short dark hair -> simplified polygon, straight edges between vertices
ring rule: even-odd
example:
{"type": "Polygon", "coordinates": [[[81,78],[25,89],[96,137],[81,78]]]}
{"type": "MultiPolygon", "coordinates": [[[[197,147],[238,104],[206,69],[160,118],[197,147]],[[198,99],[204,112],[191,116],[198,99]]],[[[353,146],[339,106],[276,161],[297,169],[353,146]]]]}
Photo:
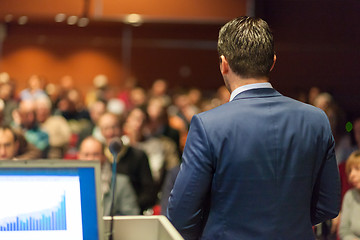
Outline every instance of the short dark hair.
{"type": "Polygon", "coordinates": [[[16,133],[12,127],[8,125],[0,125],[0,131],[8,131],[6,130],[10,131],[10,132],[13,136],[14,141],[15,143],[18,139],[18,137],[16,133]]]}
{"type": "Polygon", "coordinates": [[[245,78],[268,76],[274,61],[274,45],[273,36],[269,26],[265,21],[259,18],[256,18],[244,16],[232,20],[225,24],[219,31],[218,46],[218,50],[219,56],[224,55],[230,66],[233,72],[245,78]]]}

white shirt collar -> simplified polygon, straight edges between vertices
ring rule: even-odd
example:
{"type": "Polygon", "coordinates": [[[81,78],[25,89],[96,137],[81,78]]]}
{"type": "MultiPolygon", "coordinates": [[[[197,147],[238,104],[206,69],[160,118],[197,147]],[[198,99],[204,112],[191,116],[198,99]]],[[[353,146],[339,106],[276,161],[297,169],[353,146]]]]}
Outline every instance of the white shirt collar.
{"type": "Polygon", "coordinates": [[[264,82],[266,83],[262,83],[248,84],[237,88],[231,93],[229,102],[233,100],[235,97],[237,95],[242,92],[252,89],[265,88],[273,88],[271,84],[268,82],[264,82]]]}

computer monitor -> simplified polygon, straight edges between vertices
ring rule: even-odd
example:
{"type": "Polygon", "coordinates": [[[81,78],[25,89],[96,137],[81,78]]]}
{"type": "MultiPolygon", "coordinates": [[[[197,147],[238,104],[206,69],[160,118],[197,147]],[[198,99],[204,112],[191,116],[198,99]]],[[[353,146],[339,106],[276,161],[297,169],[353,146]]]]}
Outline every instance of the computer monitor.
{"type": "Polygon", "coordinates": [[[55,160],[42,159],[38,160],[16,161],[0,161],[0,187],[1,191],[0,204],[0,239],[15,240],[62,240],[66,239],[70,240],[104,240],[104,232],[102,216],[101,196],[100,187],[100,163],[96,161],[62,160],[55,160]]]}

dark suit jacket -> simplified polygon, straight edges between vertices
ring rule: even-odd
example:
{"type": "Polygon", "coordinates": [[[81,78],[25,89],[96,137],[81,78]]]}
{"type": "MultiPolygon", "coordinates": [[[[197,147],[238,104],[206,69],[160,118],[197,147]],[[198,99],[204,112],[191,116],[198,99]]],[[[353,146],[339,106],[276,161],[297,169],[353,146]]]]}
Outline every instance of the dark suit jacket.
{"type": "Polygon", "coordinates": [[[337,216],[340,204],[340,189],[339,176],[334,151],[334,141],[327,117],[322,110],[283,96],[275,90],[270,88],[248,90],[237,95],[234,100],[217,108],[194,116],[192,120],[184,152],[182,165],[169,200],[168,217],[185,239],[205,239],[278,240],[282,239],[303,240],[314,239],[312,226],[325,220],[337,216]]]}

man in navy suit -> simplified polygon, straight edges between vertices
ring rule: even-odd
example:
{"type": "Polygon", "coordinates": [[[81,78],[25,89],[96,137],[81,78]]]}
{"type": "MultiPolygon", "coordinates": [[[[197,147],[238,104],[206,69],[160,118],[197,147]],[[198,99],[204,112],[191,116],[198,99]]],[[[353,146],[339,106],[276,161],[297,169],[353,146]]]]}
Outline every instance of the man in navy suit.
{"type": "Polygon", "coordinates": [[[220,29],[218,47],[220,59],[220,68],[226,86],[231,93],[230,102],[209,111],[198,114],[193,117],[183,155],[183,162],[170,197],[167,214],[169,219],[185,239],[254,240],[260,239],[269,240],[307,240],[314,239],[312,226],[338,215],[340,200],[340,183],[334,151],[334,141],[328,119],[322,110],[284,96],[271,87],[268,77],[276,59],[272,34],[266,22],[261,19],[246,17],[240,17],[229,22],[220,29]]]}

